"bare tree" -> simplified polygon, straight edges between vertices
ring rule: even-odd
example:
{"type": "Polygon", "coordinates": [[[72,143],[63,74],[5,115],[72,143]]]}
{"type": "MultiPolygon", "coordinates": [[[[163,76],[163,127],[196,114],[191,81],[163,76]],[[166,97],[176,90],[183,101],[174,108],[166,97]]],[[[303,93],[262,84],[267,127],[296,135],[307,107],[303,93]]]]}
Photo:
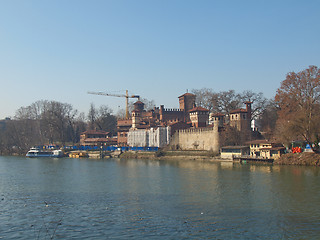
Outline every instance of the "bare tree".
{"type": "Polygon", "coordinates": [[[97,111],[93,103],[92,104],[91,102],[90,107],[87,117],[89,125],[89,129],[92,129],[90,130],[94,129],[95,125],[95,123],[97,116],[97,111]]]}
{"type": "Polygon", "coordinates": [[[92,103],[88,114],[89,128],[91,129],[95,129],[102,130],[114,133],[116,129],[117,120],[115,116],[113,115],[112,114],[112,110],[108,107],[104,105],[97,109],[92,103]]]}
{"type": "Polygon", "coordinates": [[[204,88],[200,89],[193,89],[192,91],[196,96],[196,105],[199,106],[203,107],[207,109],[212,112],[218,112],[218,101],[219,95],[216,93],[210,88],[204,88]]]}
{"type": "Polygon", "coordinates": [[[276,128],[276,123],[278,118],[278,114],[277,113],[278,109],[274,100],[269,100],[266,104],[264,109],[262,111],[258,118],[258,121],[262,132],[264,132],[267,139],[272,139],[270,138],[274,137],[274,133],[276,128]]]}
{"type": "Polygon", "coordinates": [[[16,111],[15,120],[33,120],[38,127],[34,129],[34,133],[38,135],[38,139],[44,142],[52,143],[57,142],[64,143],[71,140],[73,143],[76,138],[75,123],[75,119],[78,113],[70,104],[53,101],[42,100],[31,104],[31,105],[26,107],[22,107],[16,111]]]}
{"type": "Polygon", "coordinates": [[[279,132],[288,140],[293,140],[297,137],[302,137],[311,147],[314,152],[319,153],[320,151],[319,147],[320,133],[320,69],[315,66],[310,66],[310,67],[298,73],[292,72],[288,73],[285,80],[281,82],[281,85],[276,94],[275,100],[279,108],[278,115],[279,113],[278,123],[277,123],[279,132]]]}
{"type": "Polygon", "coordinates": [[[240,97],[242,103],[248,101],[252,102],[252,109],[251,116],[251,120],[256,119],[262,114],[266,107],[268,103],[268,100],[264,97],[262,92],[256,93],[250,90],[247,90],[240,94],[240,97]]]}
{"type": "Polygon", "coordinates": [[[149,100],[145,98],[141,98],[140,101],[144,103],[144,109],[147,111],[154,109],[154,108],[156,105],[154,101],[155,100],[149,100]]]}

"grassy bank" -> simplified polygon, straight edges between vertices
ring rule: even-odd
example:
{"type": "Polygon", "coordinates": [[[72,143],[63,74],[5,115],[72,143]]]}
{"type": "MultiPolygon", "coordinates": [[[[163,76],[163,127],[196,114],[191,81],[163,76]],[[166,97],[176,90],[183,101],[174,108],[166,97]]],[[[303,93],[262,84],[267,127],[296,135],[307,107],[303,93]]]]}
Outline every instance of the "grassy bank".
{"type": "Polygon", "coordinates": [[[283,165],[291,165],[310,166],[320,166],[320,154],[312,153],[307,152],[309,153],[303,152],[305,153],[291,153],[285,154],[280,157],[280,159],[274,161],[274,164],[283,165]]]}

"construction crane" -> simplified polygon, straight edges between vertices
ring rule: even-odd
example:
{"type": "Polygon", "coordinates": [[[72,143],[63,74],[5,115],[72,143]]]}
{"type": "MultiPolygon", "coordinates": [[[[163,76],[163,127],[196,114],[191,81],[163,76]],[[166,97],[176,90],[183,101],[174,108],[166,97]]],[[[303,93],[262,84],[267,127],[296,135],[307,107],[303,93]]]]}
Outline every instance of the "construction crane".
{"type": "Polygon", "coordinates": [[[129,98],[138,98],[136,99],[140,100],[140,96],[136,95],[130,95],[129,97],[128,90],[126,90],[126,94],[125,95],[123,94],[114,94],[102,92],[93,92],[89,91],[88,94],[101,95],[105,96],[120,97],[125,97],[126,99],[126,119],[130,118],[129,117],[129,98]]]}

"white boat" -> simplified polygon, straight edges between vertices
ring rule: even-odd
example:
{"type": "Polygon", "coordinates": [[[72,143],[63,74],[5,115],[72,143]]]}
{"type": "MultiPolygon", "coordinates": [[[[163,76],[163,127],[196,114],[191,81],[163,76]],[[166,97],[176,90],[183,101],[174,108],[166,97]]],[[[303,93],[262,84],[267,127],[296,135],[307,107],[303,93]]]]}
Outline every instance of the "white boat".
{"type": "Polygon", "coordinates": [[[56,158],[63,157],[63,152],[60,150],[52,150],[48,149],[44,150],[37,148],[32,148],[27,152],[26,157],[51,157],[56,158]]]}

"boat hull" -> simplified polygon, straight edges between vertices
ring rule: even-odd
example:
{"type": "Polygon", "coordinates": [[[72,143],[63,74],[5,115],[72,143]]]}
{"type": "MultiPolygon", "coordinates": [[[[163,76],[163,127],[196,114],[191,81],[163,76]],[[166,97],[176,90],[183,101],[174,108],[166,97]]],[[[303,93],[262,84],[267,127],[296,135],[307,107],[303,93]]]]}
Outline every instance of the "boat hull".
{"type": "Polygon", "coordinates": [[[63,152],[60,150],[47,151],[37,150],[31,149],[33,150],[28,151],[26,155],[26,157],[33,158],[45,157],[58,158],[63,157],[63,152]]]}

